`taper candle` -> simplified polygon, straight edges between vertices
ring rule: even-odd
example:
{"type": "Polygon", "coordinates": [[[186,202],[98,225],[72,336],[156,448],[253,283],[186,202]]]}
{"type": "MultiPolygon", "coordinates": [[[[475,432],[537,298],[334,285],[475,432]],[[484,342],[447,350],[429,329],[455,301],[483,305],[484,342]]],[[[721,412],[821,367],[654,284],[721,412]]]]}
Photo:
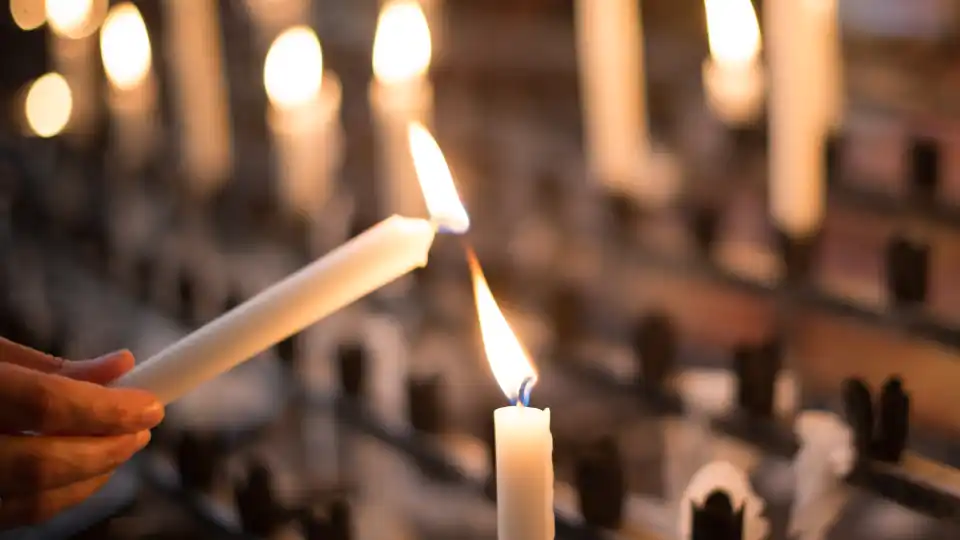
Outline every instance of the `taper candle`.
{"type": "Polygon", "coordinates": [[[529,407],[529,394],[538,377],[526,351],[514,334],[491,293],[475,255],[470,250],[468,254],[482,338],[487,359],[494,376],[505,395],[513,404],[494,411],[498,533],[498,540],[553,540],[555,533],[555,520],[553,507],[554,475],[552,458],[553,442],[550,426],[550,411],[529,407]]]}
{"type": "Polygon", "coordinates": [[[105,73],[110,86],[108,99],[111,116],[111,141],[116,149],[116,156],[126,167],[135,168],[141,166],[152,151],[156,127],[156,83],[152,68],[152,53],[149,35],[139,10],[132,3],[123,2],[111,7],[100,34],[100,51],[105,73]]]}
{"type": "Polygon", "coordinates": [[[428,254],[437,230],[462,233],[469,229],[469,219],[461,204],[448,169],[433,138],[421,125],[411,125],[409,139],[418,162],[423,195],[430,211],[431,220],[391,216],[330,253],[192,333],[144,362],[115,382],[117,386],[142,388],[154,393],[165,403],[173,401],[198,385],[226,371],[359,298],[426,263],[428,254]]]}
{"type": "Polygon", "coordinates": [[[333,187],[333,176],[342,154],[342,136],[339,118],[341,99],[341,87],[335,75],[324,73],[322,50],[316,34],[307,26],[296,26],[283,31],[271,45],[264,63],[264,82],[269,102],[268,125],[273,141],[274,161],[278,174],[280,198],[287,207],[308,217],[315,218],[330,195],[333,187]]]}
{"type": "Polygon", "coordinates": [[[637,0],[576,0],[576,36],[587,165],[589,173],[597,180],[618,189],[625,184],[642,182],[650,151],[646,107],[641,16],[637,0]]]}
{"type": "Polygon", "coordinates": [[[838,11],[838,0],[803,0],[808,6],[814,28],[809,35],[811,39],[810,46],[819,60],[812,64],[817,72],[811,79],[820,87],[821,105],[828,130],[839,128],[842,121],[844,105],[844,84],[841,40],[838,11]]]}
{"type": "Polygon", "coordinates": [[[769,205],[773,223],[782,232],[794,238],[805,238],[816,234],[822,223],[825,211],[825,169],[823,147],[826,131],[821,82],[815,79],[821,58],[810,45],[809,40],[817,26],[812,15],[808,0],[770,0],[764,10],[768,37],[768,54],[770,74],[769,111],[770,154],[769,159],[769,205]]]}
{"type": "Polygon", "coordinates": [[[425,209],[416,187],[416,176],[408,147],[406,126],[410,121],[430,125],[432,114],[433,90],[427,76],[431,55],[430,31],[420,4],[415,0],[391,0],[384,4],[379,17],[373,48],[373,69],[375,77],[369,89],[369,97],[375,125],[376,146],[378,154],[378,172],[383,200],[383,214],[397,214],[416,217],[425,216],[425,209]]]}
{"type": "Polygon", "coordinates": [[[181,165],[188,179],[192,194],[202,197],[214,191],[230,174],[232,167],[232,144],[228,103],[220,39],[219,9],[217,0],[163,0],[167,50],[172,72],[173,102],[179,130],[179,145],[181,165]]]}

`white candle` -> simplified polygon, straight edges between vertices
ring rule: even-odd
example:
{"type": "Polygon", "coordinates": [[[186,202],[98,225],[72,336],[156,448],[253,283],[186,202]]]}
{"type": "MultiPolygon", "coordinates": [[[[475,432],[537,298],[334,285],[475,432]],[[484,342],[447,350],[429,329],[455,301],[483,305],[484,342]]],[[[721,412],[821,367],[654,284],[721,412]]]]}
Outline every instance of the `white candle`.
{"type": "Polygon", "coordinates": [[[646,112],[642,34],[639,6],[637,0],[577,0],[575,4],[577,45],[587,165],[590,174],[599,181],[616,189],[642,181],[650,148],[646,112]]]}
{"type": "Polygon", "coordinates": [[[152,69],[151,47],[147,30],[139,10],[130,2],[123,2],[110,9],[100,34],[100,51],[105,72],[110,86],[109,99],[112,132],[111,137],[116,149],[116,157],[127,167],[136,168],[142,165],[151,152],[156,128],[156,84],[152,69]]]}
{"type": "Polygon", "coordinates": [[[762,110],[764,87],[764,73],[759,58],[761,43],[758,21],[750,0],[704,0],[707,21],[710,56],[703,64],[703,83],[708,105],[721,120],[730,125],[744,125],[756,120],[762,110]]]}
{"type": "Polygon", "coordinates": [[[118,380],[116,385],[150,390],[166,403],[173,401],[198,385],[218,375],[398,277],[426,264],[428,252],[438,228],[461,234],[469,228],[469,220],[461,204],[448,169],[434,140],[422,126],[412,125],[409,136],[432,220],[392,216],[325,256],[165,349],[118,380]]]}
{"type": "Polygon", "coordinates": [[[335,74],[324,74],[321,46],[315,33],[306,26],[296,26],[283,32],[271,46],[264,63],[264,82],[269,101],[268,124],[273,143],[281,200],[292,210],[312,218],[316,218],[333,190],[333,175],[342,155],[342,136],[339,118],[341,99],[341,87],[335,74]]]}
{"type": "Polygon", "coordinates": [[[214,0],[164,0],[165,27],[168,33],[166,40],[172,71],[173,100],[179,129],[179,143],[181,163],[185,173],[191,180],[190,186],[195,195],[203,196],[212,192],[230,175],[232,166],[232,148],[228,102],[223,70],[218,15],[218,3],[214,0]]]}
{"type": "Polygon", "coordinates": [[[63,75],[70,87],[73,98],[73,106],[71,116],[66,131],[71,134],[82,136],[90,135],[96,127],[98,98],[96,56],[97,52],[97,39],[95,33],[101,22],[106,11],[106,0],[46,0],[45,4],[51,39],[50,43],[52,62],[55,70],[63,75]]]}
{"type": "Polygon", "coordinates": [[[829,129],[839,128],[843,115],[844,101],[842,47],[839,25],[838,0],[806,0],[809,4],[811,15],[815,28],[810,35],[812,39],[810,44],[819,58],[813,67],[819,71],[813,78],[821,88],[822,109],[825,121],[829,129]]]}
{"type": "Polygon", "coordinates": [[[514,334],[491,293],[475,256],[470,251],[469,258],[482,338],[487,359],[495,378],[506,396],[517,404],[498,409],[494,412],[498,531],[498,540],[550,540],[554,538],[555,529],[553,503],[554,495],[554,476],[552,459],[553,443],[550,427],[550,411],[525,406],[529,391],[536,380],[536,373],[525,350],[514,334]]]}
{"type": "Polygon", "coordinates": [[[772,0],[765,5],[766,26],[768,37],[768,54],[771,79],[769,110],[770,152],[769,161],[769,202],[772,221],[779,230],[793,237],[802,238],[812,236],[819,230],[825,211],[825,177],[823,147],[826,130],[821,81],[815,80],[819,68],[815,65],[823,59],[809,43],[817,28],[808,0],[772,0]]]}
{"type": "Polygon", "coordinates": [[[425,208],[416,186],[416,176],[409,151],[406,126],[410,121],[430,125],[432,114],[433,90],[427,76],[431,54],[430,31],[424,14],[417,0],[391,0],[383,6],[378,21],[373,50],[373,68],[375,80],[370,83],[369,96],[374,121],[379,175],[383,197],[383,215],[396,214],[419,217],[425,215],[425,208]]]}

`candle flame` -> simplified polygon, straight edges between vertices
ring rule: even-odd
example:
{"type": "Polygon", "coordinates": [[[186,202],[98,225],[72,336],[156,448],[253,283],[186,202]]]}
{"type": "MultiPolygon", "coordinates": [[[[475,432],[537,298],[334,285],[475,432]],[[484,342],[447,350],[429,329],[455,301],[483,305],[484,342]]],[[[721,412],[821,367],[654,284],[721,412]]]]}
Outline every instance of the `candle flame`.
{"type": "Polygon", "coordinates": [[[317,36],[313,30],[306,26],[295,26],[286,30],[277,37],[271,45],[264,61],[264,83],[270,104],[285,109],[294,108],[313,101],[319,93],[323,76],[323,56],[321,46],[317,36]]]}
{"type": "Polygon", "coordinates": [[[391,0],[384,5],[378,19],[373,48],[373,69],[376,79],[387,84],[401,83],[423,75],[428,70],[432,54],[430,30],[424,13],[419,3],[414,0],[391,0]]]}
{"type": "Polygon", "coordinates": [[[475,299],[478,313],[481,335],[487,360],[494,376],[506,397],[512,401],[518,398],[521,387],[526,379],[536,381],[537,375],[528,354],[510,327],[490,290],[474,252],[468,248],[467,255],[472,277],[475,299]]]}
{"type": "Polygon", "coordinates": [[[48,73],[35,80],[28,89],[25,102],[25,114],[27,123],[31,130],[37,135],[44,138],[52,137],[58,134],[67,126],[72,110],[72,96],[70,88],[66,80],[59,73],[48,73]]]}
{"type": "Polygon", "coordinates": [[[712,58],[720,64],[748,64],[754,62],[758,56],[761,48],[761,39],[758,21],[751,0],[704,0],[707,22],[709,46],[712,58]]]}
{"type": "Polygon", "coordinates": [[[464,233],[470,228],[470,220],[461,202],[450,170],[439,146],[433,137],[423,125],[418,123],[409,123],[408,128],[408,141],[415,168],[431,219],[441,228],[449,232],[460,234],[464,233]]]}
{"type": "Polygon", "coordinates": [[[107,0],[45,0],[46,19],[53,31],[59,36],[74,39],[85,37],[91,34],[98,28],[106,10],[107,0]]]}
{"type": "Polygon", "coordinates": [[[109,11],[100,34],[100,48],[104,69],[111,84],[118,89],[130,89],[144,81],[148,75],[152,62],[150,39],[139,9],[128,1],[113,6],[109,11]]]}
{"type": "Polygon", "coordinates": [[[10,0],[9,8],[14,23],[21,29],[27,31],[38,28],[44,24],[46,17],[44,5],[44,0],[10,0]]]}

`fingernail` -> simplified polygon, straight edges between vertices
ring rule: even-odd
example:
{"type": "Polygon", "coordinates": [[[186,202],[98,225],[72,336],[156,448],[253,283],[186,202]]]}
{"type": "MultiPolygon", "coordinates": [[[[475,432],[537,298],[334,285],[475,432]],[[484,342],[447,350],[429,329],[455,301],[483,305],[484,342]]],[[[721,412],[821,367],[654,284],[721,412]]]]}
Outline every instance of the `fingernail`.
{"type": "Polygon", "coordinates": [[[150,441],[152,437],[152,433],[148,430],[137,432],[136,436],[135,441],[138,447],[141,448],[145,447],[150,441]]]}
{"type": "Polygon", "coordinates": [[[77,361],[87,364],[93,364],[106,362],[115,359],[120,356],[131,355],[130,351],[126,349],[121,349],[100,356],[95,358],[77,361]]]}
{"type": "Polygon", "coordinates": [[[164,417],[164,405],[154,398],[141,410],[140,419],[143,424],[152,427],[160,423],[164,417]]]}

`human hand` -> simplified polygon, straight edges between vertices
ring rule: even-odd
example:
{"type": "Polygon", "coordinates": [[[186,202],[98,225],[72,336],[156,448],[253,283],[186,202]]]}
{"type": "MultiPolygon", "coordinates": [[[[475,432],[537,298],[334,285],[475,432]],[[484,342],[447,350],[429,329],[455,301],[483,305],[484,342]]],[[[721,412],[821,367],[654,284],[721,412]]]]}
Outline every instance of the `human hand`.
{"type": "Polygon", "coordinates": [[[161,421],[164,413],[162,404],[148,392],[132,389],[116,389],[103,386],[133,368],[134,358],[128,351],[120,351],[89,361],[65,361],[0,338],[0,530],[40,522],[86,499],[106,483],[113,471],[146,445],[150,439],[149,430],[161,421]]]}

